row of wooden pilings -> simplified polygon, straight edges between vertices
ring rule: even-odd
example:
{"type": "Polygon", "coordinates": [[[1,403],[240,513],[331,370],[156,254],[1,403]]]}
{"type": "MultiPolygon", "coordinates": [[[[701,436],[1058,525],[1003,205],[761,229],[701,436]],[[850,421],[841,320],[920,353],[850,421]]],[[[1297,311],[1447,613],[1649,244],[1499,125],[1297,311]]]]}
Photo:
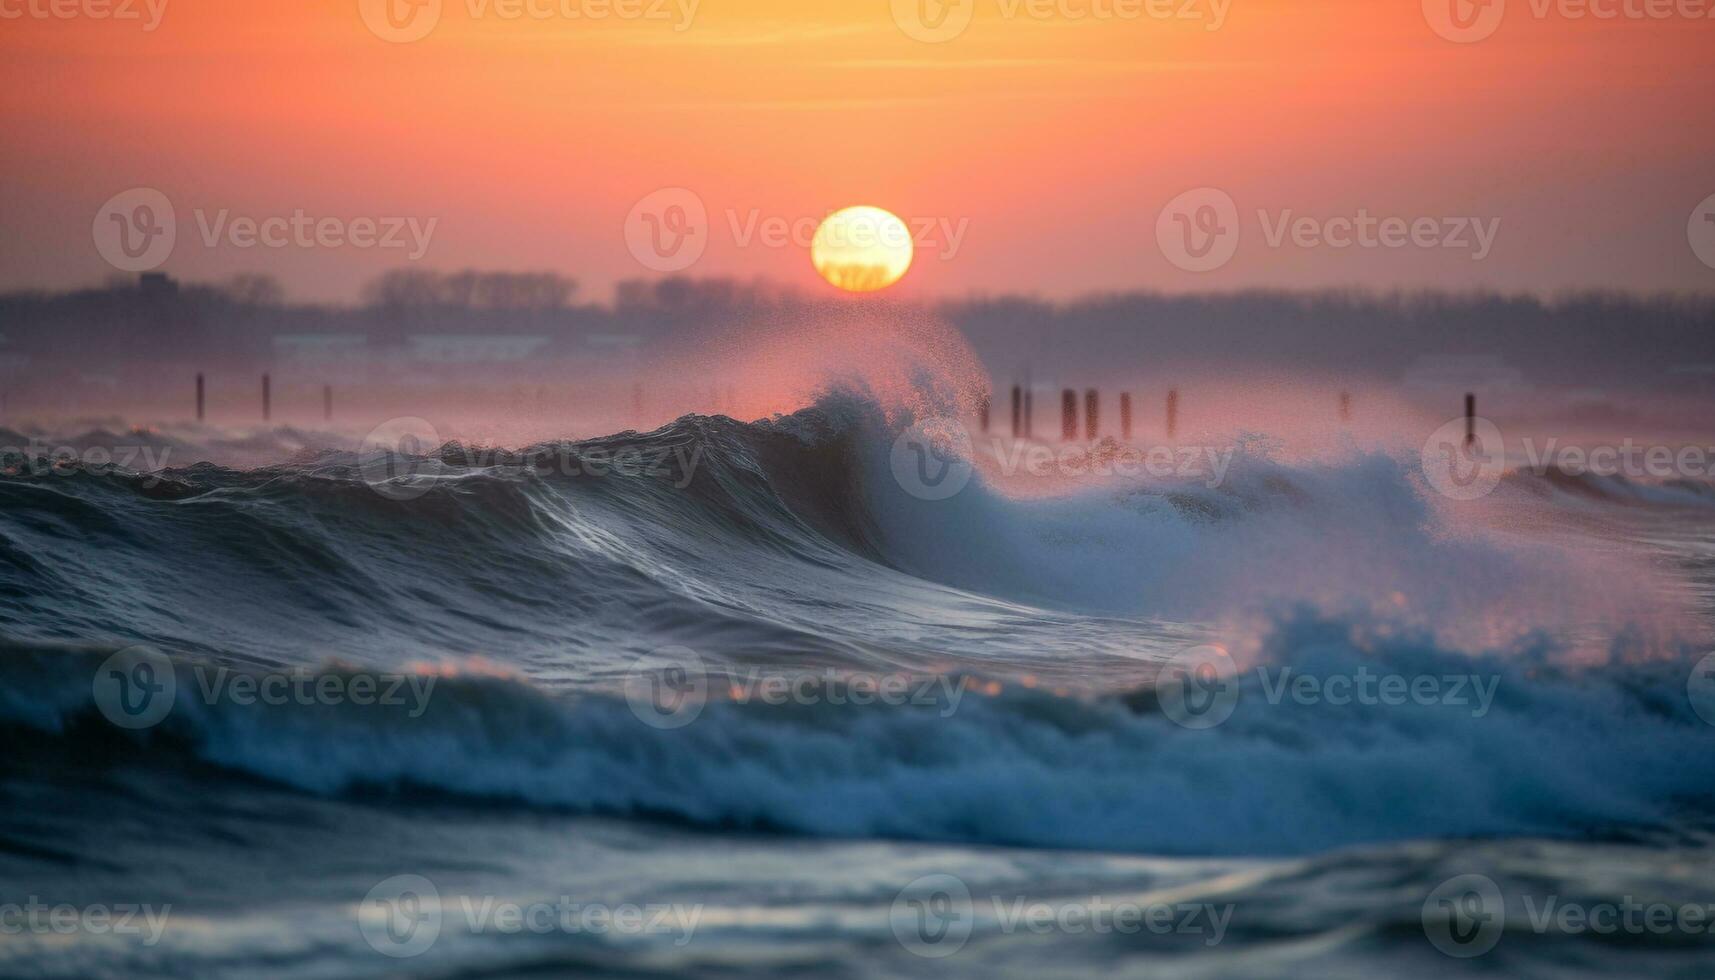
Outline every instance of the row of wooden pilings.
{"type": "MultiPolygon", "coordinates": [[[[1014,438],[1034,438],[1033,424],[1034,418],[1033,391],[1026,386],[1014,385],[1011,389],[1011,433],[1014,438]]],[[[1079,395],[1075,389],[1067,388],[1061,392],[1061,438],[1065,441],[1079,440],[1079,395]]],[[[1087,388],[1083,393],[1083,440],[1094,441],[1101,435],[1101,394],[1098,388],[1087,388]]],[[[1133,435],[1133,401],[1131,392],[1121,392],[1118,399],[1120,439],[1129,441],[1133,435]]],[[[1165,397],[1165,432],[1168,439],[1176,438],[1179,419],[1179,393],[1177,388],[1168,390],[1165,397]]],[[[272,377],[265,372],[261,377],[261,412],[264,423],[272,420],[272,377]]],[[[206,421],[206,378],[199,372],[195,378],[195,410],[198,423],[206,421]]],[[[1475,441],[1475,393],[1466,393],[1464,408],[1467,446],[1475,441]]],[[[986,435],[991,429],[991,397],[985,394],[980,403],[979,412],[982,430],[986,435]]],[[[1341,422],[1349,422],[1352,414],[1352,397],[1349,392],[1340,392],[1338,413],[1341,422]]],[[[333,417],[333,389],[331,385],[322,385],[323,418],[330,421],[333,417]]],[[[633,392],[634,410],[642,412],[643,386],[636,385],[633,392]]]]}
{"type": "MultiPolygon", "coordinates": [[[[1011,390],[1011,433],[1014,438],[1034,438],[1034,418],[1033,391],[1025,386],[1014,385],[1011,390]]],[[[1083,438],[1092,441],[1099,437],[1101,429],[1101,392],[1094,387],[1083,391],[1083,438]]],[[[1061,393],[1062,412],[1061,438],[1067,442],[1079,439],[1079,393],[1074,389],[1066,388],[1061,393]]],[[[1127,441],[1132,438],[1134,426],[1133,398],[1131,392],[1122,392],[1118,399],[1119,436],[1127,441]]],[[[1166,393],[1165,420],[1167,436],[1172,439],[1177,433],[1179,394],[1176,388],[1166,393]]],[[[985,434],[991,431],[991,396],[984,396],[979,405],[979,414],[982,430],[985,434]]]]}
{"type": "MultiPolygon", "coordinates": [[[[1014,385],[1011,390],[1011,433],[1014,438],[1034,439],[1033,391],[1026,386],[1014,385]]],[[[1063,441],[1077,441],[1080,437],[1079,415],[1080,399],[1076,389],[1066,388],[1061,391],[1061,437],[1063,441]]],[[[1086,388],[1082,397],[1083,422],[1082,439],[1094,442],[1101,434],[1101,394],[1098,388],[1086,388]]],[[[1133,438],[1133,401],[1131,392],[1121,392],[1118,399],[1119,437],[1128,441],[1133,438]]],[[[1179,391],[1175,388],[1166,392],[1164,420],[1166,437],[1171,440],[1177,436],[1179,418],[1179,391]]],[[[1464,408],[1466,428],[1465,443],[1475,442],[1475,393],[1466,393],[1464,408]]],[[[1338,399],[1338,415],[1342,424],[1352,419],[1352,395],[1342,390],[1338,399]]],[[[982,431],[986,434],[991,431],[991,398],[985,394],[978,407],[982,431]]]]}
{"type": "MultiPolygon", "coordinates": [[[[196,420],[200,423],[206,421],[206,399],[207,387],[205,375],[199,372],[195,377],[195,410],[196,420]]],[[[262,421],[267,422],[272,420],[272,389],[271,376],[266,373],[261,375],[260,402],[262,421]]],[[[323,420],[332,420],[334,408],[332,386],[323,384],[322,389],[323,420]]]]}

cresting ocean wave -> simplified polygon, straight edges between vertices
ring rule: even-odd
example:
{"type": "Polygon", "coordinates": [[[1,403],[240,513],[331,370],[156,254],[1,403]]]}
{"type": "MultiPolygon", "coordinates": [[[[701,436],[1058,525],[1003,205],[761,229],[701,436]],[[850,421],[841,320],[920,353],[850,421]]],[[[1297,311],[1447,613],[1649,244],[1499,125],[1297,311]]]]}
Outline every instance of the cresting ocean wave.
{"type": "MultiPolygon", "coordinates": [[[[115,735],[90,698],[90,684],[104,658],[92,652],[10,650],[0,718],[25,745],[63,738],[121,758],[125,739],[156,764],[191,762],[320,795],[412,799],[434,794],[580,813],[663,819],[713,829],[1164,854],[1280,855],[1435,836],[1622,840],[1706,831],[1715,815],[1714,731],[1686,697],[1691,661],[1568,671],[1547,665],[1539,650],[1512,650],[1475,657],[1439,651],[1412,637],[1356,639],[1354,624],[1309,618],[1282,624],[1269,643],[1270,664],[1242,674],[1235,708],[1210,737],[1163,714],[1152,689],[1080,698],[1015,687],[993,694],[970,684],[917,689],[930,695],[898,703],[856,703],[820,689],[788,706],[724,699],[711,702],[685,730],[652,728],[618,695],[555,696],[518,679],[421,675],[374,686],[378,709],[219,693],[234,677],[178,662],[178,696],[167,719],[136,736],[115,735]],[[1306,700],[1294,680],[1353,677],[1344,701],[1332,687],[1306,700]]],[[[342,675],[323,667],[306,685],[342,675]]]]}
{"type": "MultiPolygon", "coordinates": [[[[993,472],[992,459],[977,458],[975,480],[952,499],[921,499],[893,473],[894,451],[913,429],[911,412],[850,393],[825,395],[809,408],[762,423],[690,415],[660,430],[506,450],[449,443],[403,462],[358,448],[312,448],[316,437],[292,430],[271,440],[282,460],[244,470],[203,463],[142,473],[111,466],[32,467],[11,459],[23,478],[3,487],[19,519],[7,541],[55,550],[94,582],[112,574],[120,599],[90,594],[97,603],[125,603],[121,573],[154,562],[210,589],[241,595],[263,616],[311,610],[331,601],[342,629],[384,619],[420,640],[419,651],[474,652],[556,634],[547,605],[576,620],[634,592],[670,606],[689,601],[748,625],[789,626],[800,603],[777,587],[796,576],[863,593],[926,581],[971,601],[1022,602],[1042,612],[1217,622],[1302,601],[1334,614],[1408,604],[1395,612],[1431,629],[1527,632],[1588,619],[1619,631],[1642,620],[1672,621],[1658,588],[1671,585],[1639,559],[1616,576],[1611,563],[1628,557],[1495,530],[1600,504],[1704,508],[1711,488],[1685,480],[1645,484],[1618,477],[1512,472],[1487,509],[1452,510],[1422,483],[1415,453],[1349,446],[1329,456],[1284,460],[1265,441],[1241,439],[1222,449],[1221,478],[1092,474],[1049,495],[1014,492],[1031,477],[993,472]],[[508,631],[461,647],[448,608],[500,619],[508,631]],[[412,629],[424,591],[443,603],[432,632],[412,629]],[[547,597],[530,570],[574,572],[547,597]],[[67,526],[86,515],[97,523],[73,542],[67,526]],[[256,576],[253,547],[277,576],[256,576]],[[441,627],[454,628],[454,643],[437,643],[441,627]],[[493,598],[498,611],[474,611],[493,598]]],[[[49,601],[39,569],[19,555],[18,611],[49,601]]],[[[12,615],[23,638],[88,639],[57,620],[12,615]]],[[[132,636],[159,638],[180,634],[164,616],[132,636]]],[[[280,632],[298,642],[309,621],[280,632]]]]}
{"type": "MultiPolygon", "coordinates": [[[[13,639],[0,668],[0,722],[27,743],[97,744],[103,757],[172,760],[325,797],[409,799],[426,794],[578,814],[655,818],[711,829],[1166,854],[1278,855],[1434,836],[1610,838],[1697,832],[1711,817],[1710,727],[1696,711],[1694,617],[1682,616],[1657,562],[1592,552],[1603,537],[1523,540],[1456,520],[1423,491],[1408,462],[1378,450],[1295,464],[1241,452],[1223,482],[1100,482],[1052,499],[1010,496],[980,472],[967,491],[947,500],[919,500],[889,475],[889,452],[909,423],[854,395],[830,395],[803,412],[762,423],[690,416],[656,432],[480,455],[451,443],[408,466],[409,496],[376,493],[362,453],[328,449],[243,472],[207,464],[143,475],[95,468],[1,483],[0,621],[13,639]],[[179,695],[161,723],[135,733],[104,725],[91,685],[108,653],[138,643],[160,649],[179,695]],[[640,660],[666,649],[690,649],[709,673],[710,703],[684,730],[652,727],[625,700],[640,660]],[[1230,649],[1239,696],[1215,732],[1195,731],[1163,709],[1157,688],[1186,650],[1207,642],[1230,649]],[[285,672],[321,679],[387,671],[402,699],[384,711],[294,702],[237,704],[217,684],[285,672]],[[924,698],[862,705],[830,694],[856,677],[913,677],[924,698]],[[822,672],[787,705],[760,699],[744,678],[822,672]],[[567,463],[623,449],[661,465],[593,478],[567,463]]],[[[1507,507],[1628,509],[1640,501],[1705,506],[1699,491],[1520,479],[1507,507]]]]}

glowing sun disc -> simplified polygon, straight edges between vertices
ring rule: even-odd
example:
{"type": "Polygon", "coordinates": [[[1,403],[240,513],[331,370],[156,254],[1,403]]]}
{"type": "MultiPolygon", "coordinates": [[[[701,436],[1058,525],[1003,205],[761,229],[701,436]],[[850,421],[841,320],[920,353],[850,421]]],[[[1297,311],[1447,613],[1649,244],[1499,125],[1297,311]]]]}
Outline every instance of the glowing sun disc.
{"type": "Polygon", "coordinates": [[[910,234],[903,220],[883,209],[869,206],[853,206],[831,213],[816,230],[811,245],[811,259],[818,273],[831,284],[844,291],[865,292],[882,289],[898,281],[909,268],[915,251],[910,234]]]}

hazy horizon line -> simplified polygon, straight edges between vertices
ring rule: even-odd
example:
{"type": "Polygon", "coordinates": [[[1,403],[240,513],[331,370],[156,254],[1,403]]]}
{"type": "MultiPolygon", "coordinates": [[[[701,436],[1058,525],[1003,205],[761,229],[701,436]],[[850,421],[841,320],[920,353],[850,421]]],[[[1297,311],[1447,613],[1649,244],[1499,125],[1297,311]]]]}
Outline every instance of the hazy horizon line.
{"type": "MultiPolygon", "coordinates": [[[[1115,286],[1063,294],[1021,290],[995,291],[975,289],[960,293],[928,294],[882,290],[863,294],[846,294],[765,277],[667,275],[616,280],[599,296],[593,291],[583,296],[569,296],[564,305],[548,309],[619,308],[621,290],[632,285],[652,288],[673,282],[698,286],[717,284],[758,291],[752,298],[859,307],[939,307],[995,302],[1023,302],[1052,307],[1067,307],[1125,299],[1203,300],[1246,297],[1345,298],[1372,300],[1431,298],[1467,301],[1483,300],[1528,301],[1549,307],[1596,298],[1618,299],[1647,305],[1666,303],[1715,304],[1715,289],[1652,289],[1599,285],[1560,288],[1552,290],[1475,285],[1467,287],[1356,284],[1315,286],[1247,285],[1222,288],[1172,290],[1153,286],[1115,286]]],[[[246,304],[334,310],[365,310],[387,305],[359,296],[336,299],[298,298],[285,291],[287,286],[265,273],[246,272],[216,280],[167,278],[180,287],[218,291],[236,280],[252,276],[267,279],[282,287],[279,302],[246,304]]],[[[79,285],[14,285],[0,287],[0,300],[65,297],[137,288],[140,278],[116,274],[103,281],[79,285]]],[[[576,277],[541,268],[493,269],[451,268],[390,271],[419,271],[435,275],[553,275],[568,281],[574,294],[584,286],[576,277]]],[[[469,306],[496,311],[521,308],[469,306]]],[[[456,309],[458,304],[439,304],[456,309]]]]}

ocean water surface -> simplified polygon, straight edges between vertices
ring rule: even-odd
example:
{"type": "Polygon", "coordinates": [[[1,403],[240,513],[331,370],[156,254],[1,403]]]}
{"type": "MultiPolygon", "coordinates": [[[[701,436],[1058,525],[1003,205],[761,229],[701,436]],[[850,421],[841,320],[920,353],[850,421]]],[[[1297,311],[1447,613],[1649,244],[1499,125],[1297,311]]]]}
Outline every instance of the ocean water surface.
{"type": "Polygon", "coordinates": [[[1416,447],[1353,446],[1309,459],[1235,442],[1219,476],[1079,464],[1076,478],[1041,492],[982,458],[943,496],[945,458],[921,454],[922,424],[857,395],[834,395],[765,422],[690,415],[656,431],[492,451],[451,443],[402,457],[282,433],[272,462],[183,440],[185,464],[156,471],[13,460],[0,485],[0,882],[0,974],[25,977],[1039,976],[1709,975],[1715,902],[1715,663],[1705,663],[1715,606],[1715,487],[1511,470],[1482,500],[1454,501],[1426,484],[1416,447]]]}

